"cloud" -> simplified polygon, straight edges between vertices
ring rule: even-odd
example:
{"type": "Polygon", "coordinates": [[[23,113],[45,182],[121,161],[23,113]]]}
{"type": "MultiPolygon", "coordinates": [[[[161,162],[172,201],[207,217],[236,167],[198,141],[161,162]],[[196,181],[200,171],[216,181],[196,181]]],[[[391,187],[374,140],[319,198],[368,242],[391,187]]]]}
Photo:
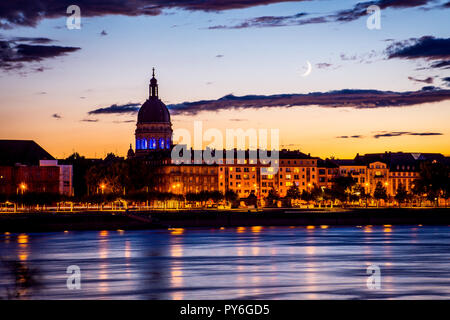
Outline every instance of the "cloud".
{"type": "MultiPolygon", "coordinates": [[[[50,45],[30,44],[28,43],[42,43],[48,40],[53,41],[46,38],[15,38],[10,40],[0,40],[0,69],[7,70],[11,70],[24,68],[26,63],[41,62],[42,60],[49,59],[61,56],[80,50],[82,48],[76,47],[70,47],[50,45]]],[[[44,67],[40,67],[33,70],[40,72],[44,71],[44,67]]]]}
{"type": "Polygon", "coordinates": [[[323,69],[328,68],[332,66],[332,64],[328,63],[317,63],[316,66],[319,69],[323,69]]]}
{"type": "Polygon", "coordinates": [[[108,107],[100,108],[98,108],[94,110],[88,112],[89,115],[98,114],[133,114],[137,113],[139,109],[140,103],[131,103],[131,102],[126,104],[120,105],[114,104],[108,107]]]}
{"type": "Polygon", "coordinates": [[[52,115],[53,118],[58,119],[58,120],[62,118],[59,114],[56,113],[52,115]]]}
{"type": "Polygon", "coordinates": [[[97,122],[100,120],[96,119],[83,119],[79,121],[84,122],[88,122],[89,123],[93,122],[97,122]]]}
{"type": "Polygon", "coordinates": [[[128,120],[118,121],[114,121],[112,122],[118,124],[123,123],[134,123],[136,122],[135,118],[134,120],[128,120]]]}
{"type": "Polygon", "coordinates": [[[441,79],[443,80],[441,81],[444,81],[446,85],[450,87],[450,77],[446,77],[441,79]]]}
{"type": "MultiPolygon", "coordinates": [[[[230,0],[226,1],[220,0],[211,0],[207,1],[201,0],[133,0],[135,1],[121,0],[108,1],[102,0],[77,0],[75,4],[80,7],[83,17],[96,17],[110,15],[139,16],[143,15],[150,16],[154,16],[162,14],[165,9],[182,9],[192,11],[221,11],[235,9],[240,9],[262,5],[285,2],[298,2],[304,0],[230,0]]],[[[67,16],[66,11],[67,7],[73,4],[72,0],[42,0],[38,1],[18,1],[4,1],[0,6],[0,28],[8,29],[17,26],[22,26],[35,27],[37,23],[43,19],[67,16]]]]}
{"type": "Polygon", "coordinates": [[[450,60],[441,60],[443,61],[438,61],[434,62],[429,66],[432,68],[437,68],[450,69],[450,60]]]}
{"type": "Polygon", "coordinates": [[[425,36],[418,39],[411,39],[404,41],[396,42],[392,44],[386,49],[389,58],[416,59],[421,58],[431,60],[446,59],[450,59],[450,38],[436,38],[432,36],[425,36]]]}
{"type": "Polygon", "coordinates": [[[409,76],[408,79],[412,81],[424,83],[430,84],[434,82],[434,78],[432,77],[428,77],[424,79],[420,79],[409,76]]]}
{"type": "Polygon", "coordinates": [[[300,23],[300,19],[307,15],[306,13],[297,13],[297,14],[286,16],[262,16],[254,18],[244,20],[244,21],[236,25],[232,25],[228,26],[224,25],[218,25],[209,27],[208,29],[239,29],[255,27],[272,27],[281,26],[296,25],[300,23]]]}
{"type": "Polygon", "coordinates": [[[42,37],[15,37],[9,40],[16,42],[26,42],[34,44],[46,44],[54,42],[54,40],[48,38],[42,37]]]}
{"type": "Polygon", "coordinates": [[[218,25],[209,27],[209,29],[237,29],[257,27],[269,27],[292,26],[323,23],[340,22],[350,22],[358,19],[363,16],[367,16],[367,8],[372,5],[376,5],[382,9],[390,8],[401,9],[425,6],[429,3],[433,3],[435,0],[379,0],[377,1],[368,1],[358,3],[351,8],[334,12],[334,13],[326,15],[313,17],[306,13],[299,13],[295,15],[285,16],[263,16],[247,19],[237,24],[231,25],[218,25]]]}
{"type": "Polygon", "coordinates": [[[363,138],[363,136],[359,135],[345,136],[346,135],[342,136],[335,137],[337,138],[344,139],[353,138],[357,138],[355,139],[359,138],[363,138]]]}
{"type": "Polygon", "coordinates": [[[234,109],[247,109],[274,108],[286,108],[298,106],[315,106],[336,108],[349,107],[357,109],[366,109],[386,107],[401,107],[441,101],[450,100],[450,90],[444,90],[435,88],[432,90],[423,90],[407,92],[399,92],[372,90],[347,89],[327,92],[314,92],[307,94],[290,94],[264,95],[257,95],[235,96],[231,94],[216,100],[205,100],[168,105],[168,107],[174,115],[178,114],[193,115],[203,111],[216,111],[234,109]]]}
{"type": "Polygon", "coordinates": [[[432,62],[430,65],[431,68],[442,68],[446,69],[450,68],[450,38],[436,38],[432,36],[426,36],[419,38],[413,38],[405,41],[395,42],[388,46],[386,50],[389,59],[398,58],[411,60],[416,59],[424,59],[432,62]]]}
{"type": "Polygon", "coordinates": [[[383,137],[395,137],[407,135],[414,136],[432,136],[443,135],[443,133],[431,132],[389,132],[387,133],[382,133],[374,135],[373,137],[377,139],[383,137]]]}
{"type": "Polygon", "coordinates": [[[225,56],[221,54],[220,54],[219,54],[214,57],[219,58],[221,58],[225,56]]]}
{"type": "Polygon", "coordinates": [[[102,36],[106,36],[107,34],[108,33],[104,30],[99,34],[102,36]]]}

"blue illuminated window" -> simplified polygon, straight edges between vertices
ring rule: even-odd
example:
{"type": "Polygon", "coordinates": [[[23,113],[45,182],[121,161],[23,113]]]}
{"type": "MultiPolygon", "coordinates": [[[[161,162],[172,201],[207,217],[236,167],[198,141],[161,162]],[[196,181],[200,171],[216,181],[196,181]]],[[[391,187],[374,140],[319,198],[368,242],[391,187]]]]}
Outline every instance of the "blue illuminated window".
{"type": "Polygon", "coordinates": [[[147,140],[146,139],[142,139],[142,149],[147,149],[147,140]]]}
{"type": "Polygon", "coordinates": [[[160,138],[159,141],[159,147],[160,149],[164,149],[164,147],[165,143],[163,138],[160,138]]]}

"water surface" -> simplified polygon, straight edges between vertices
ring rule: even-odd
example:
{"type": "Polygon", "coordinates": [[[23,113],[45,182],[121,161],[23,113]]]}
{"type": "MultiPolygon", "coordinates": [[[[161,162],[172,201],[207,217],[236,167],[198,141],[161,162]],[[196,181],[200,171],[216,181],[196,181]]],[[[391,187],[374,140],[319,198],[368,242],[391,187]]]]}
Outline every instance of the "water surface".
{"type": "Polygon", "coordinates": [[[0,268],[0,297],[5,297],[16,288],[23,299],[264,299],[450,299],[450,227],[417,226],[379,227],[322,227],[313,228],[295,227],[258,227],[215,229],[184,229],[140,231],[100,231],[18,234],[0,234],[0,257],[3,262],[0,268]],[[25,288],[20,286],[23,277],[19,279],[19,290],[14,285],[15,281],[11,273],[11,264],[14,260],[37,280],[25,288]],[[78,265],[81,271],[81,290],[68,290],[66,283],[68,276],[66,270],[69,265],[78,265]],[[366,272],[368,265],[378,265],[381,272],[381,289],[368,289],[366,281],[369,276],[366,272]]]}

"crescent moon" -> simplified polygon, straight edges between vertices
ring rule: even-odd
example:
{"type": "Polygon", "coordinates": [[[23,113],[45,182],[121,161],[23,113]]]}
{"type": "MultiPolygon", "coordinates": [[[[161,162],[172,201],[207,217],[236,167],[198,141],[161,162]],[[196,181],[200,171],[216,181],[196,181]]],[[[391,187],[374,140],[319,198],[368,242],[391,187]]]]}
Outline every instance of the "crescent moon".
{"type": "Polygon", "coordinates": [[[309,75],[312,71],[312,66],[310,62],[308,60],[307,63],[307,68],[306,72],[301,75],[304,77],[305,77],[309,75]]]}

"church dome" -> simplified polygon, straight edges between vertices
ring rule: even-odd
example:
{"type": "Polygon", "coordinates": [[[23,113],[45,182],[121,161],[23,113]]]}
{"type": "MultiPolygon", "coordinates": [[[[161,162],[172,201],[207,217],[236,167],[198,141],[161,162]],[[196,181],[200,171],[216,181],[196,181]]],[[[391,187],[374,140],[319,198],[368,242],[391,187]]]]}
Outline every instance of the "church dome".
{"type": "Polygon", "coordinates": [[[165,104],[161,100],[156,97],[150,97],[141,107],[138,114],[138,123],[143,123],[166,122],[170,122],[170,115],[168,110],[165,104]]]}
{"type": "Polygon", "coordinates": [[[153,75],[150,81],[149,92],[149,97],[141,107],[138,114],[138,123],[159,123],[163,122],[170,123],[170,114],[165,104],[159,99],[158,94],[158,87],[153,68],[153,75]]]}

